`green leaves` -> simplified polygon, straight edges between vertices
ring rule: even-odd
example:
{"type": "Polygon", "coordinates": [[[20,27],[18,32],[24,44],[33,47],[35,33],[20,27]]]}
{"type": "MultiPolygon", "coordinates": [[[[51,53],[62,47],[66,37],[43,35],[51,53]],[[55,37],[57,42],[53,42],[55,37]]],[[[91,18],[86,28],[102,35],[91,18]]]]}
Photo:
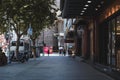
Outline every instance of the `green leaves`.
{"type": "MultiPolygon", "coordinates": [[[[5,30],[7,28],[3,25],[7,24],[7,27],[9,27],[8,24],[8,22],[12,24],[13,27],[14,25],[14,29],[17,35],[20,35],[19,31],[20,32],[25,32],[29,26],[27,25],[31,23],[33,29],[39,36],[40,31],[45,27],[53,24],[53,23],[56,18],[56,11],[55,7],[52,7],[56,5],[55,4],[54,0],[2,0],[0,7],[0,20],[1,18],[0,22],[1,26],[0,24],[1,27],[2,25],[5,30]]],[[[34,32],[33,33],[34,35],[34,32]]],[[[21,33],[22,34],[24,33],[21,33]]]]}

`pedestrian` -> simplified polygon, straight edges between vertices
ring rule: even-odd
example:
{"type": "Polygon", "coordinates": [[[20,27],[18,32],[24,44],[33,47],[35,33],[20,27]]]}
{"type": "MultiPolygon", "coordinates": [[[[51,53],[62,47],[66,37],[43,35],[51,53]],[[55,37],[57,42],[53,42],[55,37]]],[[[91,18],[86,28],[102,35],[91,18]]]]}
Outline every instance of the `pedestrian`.
{"type": "Polygon", "coordinates": [[[6,65],[7,63],[7,58],[4,52],[3,53],[1,47],[0,49],[0,66],[6,65]]]}
{"type": "Polygon", "coordinates": [[[48,48],[48,57],[50,53],[49,49],[48,48]]]}
{"type": "Polygon", "coordinates": [[[63,53],[64,57],[66,54],[66,50],[64,48],[63,53]]]}
{"type": "Polygon", "coordinates": [[[72,52],[71,49],[68,49],[68,52],[69,56],[72,56],[72,52]]]}
{"type": "Polygon", "coordinates": [[[59,57],[61,55],[62,51],[60,48],[59,53],[59,57]]]}

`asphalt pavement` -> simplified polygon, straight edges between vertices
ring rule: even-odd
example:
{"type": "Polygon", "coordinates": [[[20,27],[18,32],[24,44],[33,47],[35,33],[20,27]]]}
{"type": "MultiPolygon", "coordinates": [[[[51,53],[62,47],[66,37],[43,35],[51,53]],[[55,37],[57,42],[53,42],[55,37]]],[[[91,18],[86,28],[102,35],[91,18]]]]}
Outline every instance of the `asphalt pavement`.
{"type": "Polygon", "coordinates": [[[105,74],[100,72],[99,71],[95,69],[91,66],[81,61],[78,61],[68,56],[41,56],[40,58],[32,59],[31,58],[28,62],[22,63],[16,62],[12,62],[12,63],[5,66],[0,67],[0,80],[115,80],[105,74]]]}

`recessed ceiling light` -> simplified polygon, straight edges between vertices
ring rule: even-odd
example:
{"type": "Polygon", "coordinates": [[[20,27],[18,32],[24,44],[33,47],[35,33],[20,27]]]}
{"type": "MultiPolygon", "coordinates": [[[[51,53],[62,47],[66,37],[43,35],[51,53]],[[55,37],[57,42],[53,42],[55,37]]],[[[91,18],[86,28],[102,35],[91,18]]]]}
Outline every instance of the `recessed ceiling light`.
{"type": "Polygon", "coordinates": [[[90,1],[86,1],[89,3],[93,2],[89,0],[90,1]]]}
{"type": "Polygon", "coordinates": [[[80,15],[83,15],[83,13],[80,13],[80,15]]]}
{"type": "Polygon", "coordinates": [[[101,6],[102,5],[98,5],[99,9],[101,6]]]}
{"type": "Polygon", "coordinates": [[[98,9],[99,8],[95,8],[96,12],[98,9]]]}
{"type": "Polygon", "coordinates": [[[103,2],[105,1],[101,1],[101,4],[105,3],[103,2]]]}
{"type": "Polygon", "coordinates": [[[90,6],[86,4],[85,7],[86,7],[90,6]]]}
{"type": "Polygon", "coordinates": [[[83,8],[85,10],[88,8],[83,8]]]}
{"type": "Polygon", "coordinates": [[[117,23],[120,23],[120,21],[117,21],[117,23]]]}
{"type": "Polygon", "coordinates": [[[80,11],[84,13],[86,11],[82,10],[84,11],[80,11]]]}

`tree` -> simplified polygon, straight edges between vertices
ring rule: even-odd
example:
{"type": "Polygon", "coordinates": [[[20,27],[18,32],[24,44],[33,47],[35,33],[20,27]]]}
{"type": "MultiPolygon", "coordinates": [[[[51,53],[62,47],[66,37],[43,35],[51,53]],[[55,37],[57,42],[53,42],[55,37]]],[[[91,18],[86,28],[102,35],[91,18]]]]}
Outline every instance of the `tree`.
{"type": "Polygon", "coordinates": [[[44,27],[53,23],[56,15],[55,14],[56,9],[53,6],[55,5],[54,0],[4,0],[0,3],[3,5],[0,5],[0,20],[1,18],[0,22],[1,26],[5,29],[5,24],[10,24],[11,28],[14,30],[17,35],[17,41],[16,56],[17,54],[19,49],[20,39],[23,34],[26,34],[28,27],[29,29],[29,24],[31,24],[33,29],[34,31],[35,29],[35,33],[33,32],[32,38],[36,39],[36,36],[38,36],[40,32],[44,27]],[[53,10],[54,10],[54,12],[50,11],[53,10]],[[5,16],[7,17],[4,17],[5,16]]]}
{"type": "Polygon", "coordinates": [[[32,28],[33,32],[34,33],[30,36],[33,42],[34,50],[33,49],[34,53],[34,58],[36,53],[35,50],[35,42],[36,38],[40,35],[41,30],[45,28],[46,27],[48,27],[53,24],[53,23],[56,18],[56,12],[57,10],[51,6],[55,5],[54,2],[54,0],[53,1],[47,0],[49,1],[45,0],[41,1],[41,2],[38,0],[35,1],[31,3],[33,4],[31,7],[32,10],[30,10],[34,12],[31,12],[31,15],[34,14],[34,16],[29,16],[31,17],[30,21],[32,28]],[[54,12],[51,11],[52,9],[53,11],[54,12]],[[34,5],[35,4],[37,5],[34,5]]]}

